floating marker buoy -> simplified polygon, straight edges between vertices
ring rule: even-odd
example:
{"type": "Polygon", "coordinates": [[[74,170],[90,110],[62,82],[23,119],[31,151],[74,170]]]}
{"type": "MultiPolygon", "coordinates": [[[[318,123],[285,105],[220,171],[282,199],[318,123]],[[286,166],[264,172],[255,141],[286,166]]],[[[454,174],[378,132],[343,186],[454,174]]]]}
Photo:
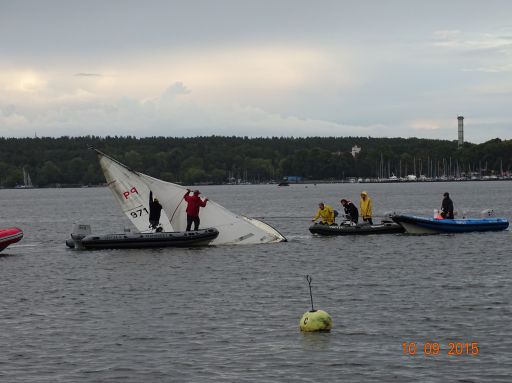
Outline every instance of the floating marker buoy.
{"type": "Polygon", "coordinates": [[[301,331],[307,332],[311,332],[320,331],[327,332],[331,330],[332,326],[332,319],[328,313],[322,310],[315,310],[313,304],[312,292],[311,285],[312,279],[308,274],[305,279],[308,281],[310,292],[311,306],[311,310],[305,313],[302,317],[299,323],[299,327],[301,331]]]}
{"type": "Polygon", "coordinates": [[[328,313],[322,310],[316,310],[314,311],[309,311],[304,314],[301,319],[299,325],[301,331],[308,332],[319,331],[323,331],[327,332],[331,330],[332,326],[332,319],[328,313]]]}

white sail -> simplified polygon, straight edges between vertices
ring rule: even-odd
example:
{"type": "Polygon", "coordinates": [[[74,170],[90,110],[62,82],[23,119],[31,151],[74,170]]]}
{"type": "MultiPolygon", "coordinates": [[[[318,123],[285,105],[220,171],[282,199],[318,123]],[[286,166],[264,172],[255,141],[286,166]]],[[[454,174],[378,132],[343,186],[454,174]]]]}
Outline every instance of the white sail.
{"type": "Polygon", "coordinates": [[[27,171],[27,175],[25,185],[28,188],[33,188],[33,186],[30,175],[27,171]]]}
{"type": "MultiPolygon", "coordinates": [[[[200,212],[201,228],[214,227],[219,231],[219,235],[212,243],[213,245],[226,244],[249,244],[279,242],[287,240],[279,232],[270,226],[260,221],[235,214],[226,209],[213,201],[209,200],[204,208],[201,208],[200,212]]],[[[160,180],[143,174],[139,173],[140,176],[149,187],[160,196],[160,202],[170,217],[172,226],[175,230],[182,231],[186,229],[186,203],[183,199],[186,189],[178,185],[160,180]]]]}
{"type": "MultiPolygon", "coordinates": [[[[149,201],[150,191],[148,187],[137,174],[121,164],[98,151],[99,161],[108,185],[114,196],[120,205],[122,210],[134,225],[140,232],[149,232],[153,231],[149,227],[149,201]]],[[[170,221],[162,209],[160,221],[164,231],[174,231],[170,221]]],[[[153,198],[159,198],[158,194],[153,191],[153,198]]]]}
{"type": "Polygon", "coordinates": [[[30,175],[26,169],[25,167],[22,168],[23,174],[23,185],[17,187],[22,188],[33,188],[33,186],[30,175]]]}
{"type": "MultiPolygon", "coordinates": [[[[138,172],[133,171],[98,151],[100,162],[110,188],[128,216],[140,230],[135,222],[141,217],[133,217],[132,212],[144,206],[144,199],[149,199],[141,196],[148,195],[150,190],[157,196],[163,208],[160,222],[164,225],[164,231],[184,231],[186,227],[186,203],[183,199],[186,189],[178,185],[160,180],[138,172]]],[[[230,244],[254,244],[287,241],[277,230],[263,222],[235,214],[209,199],[206,207],[200,209],[201,228],[214,227],[219,231],[219,235],[212,243],[213,245],[230,244]]]]}

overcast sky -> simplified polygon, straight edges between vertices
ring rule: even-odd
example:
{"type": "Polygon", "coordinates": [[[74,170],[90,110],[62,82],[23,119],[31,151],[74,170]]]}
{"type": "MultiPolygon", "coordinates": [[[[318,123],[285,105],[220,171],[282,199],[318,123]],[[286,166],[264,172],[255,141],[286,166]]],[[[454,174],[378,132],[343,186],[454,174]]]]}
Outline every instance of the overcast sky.
{"type": "Polygon", "coordinates": [[[238,0],[50,1],[0,0],[0,136],[15,137],[78,135],[192,136],[201,135],[294,136],[333,136],[418,137],[455,140],[457,136],[457,115],[464,115],[466,141],[478,143],[497,137],[512,139],[512,1],[482,0],[441,1],[387,0],[363,1],[238,0]]]}

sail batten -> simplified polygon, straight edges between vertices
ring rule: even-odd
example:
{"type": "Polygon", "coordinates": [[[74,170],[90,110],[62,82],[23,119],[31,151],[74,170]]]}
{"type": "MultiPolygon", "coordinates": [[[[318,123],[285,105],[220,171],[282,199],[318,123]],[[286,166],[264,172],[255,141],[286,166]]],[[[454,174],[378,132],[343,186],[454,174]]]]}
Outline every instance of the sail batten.
{"type": "MultiPolygon", "coordinates": [[[[120,205],[123,211],[140,232],[150,232],[148,219],[149,211],[149,196],[151,191],[163,207],[160,222],[165,231],[186,231],[186,203],[183,198],[187,190],[182,186],[164,181],[132,170],[118,161],[95,149],[99,157],[99,160],[109,188],[120,205]]],[[[213,201],[209,200],[206,207],[202,208],[200,213],[201,227],[215,227],[219,232],[219,236],[210,244],[214,245],[235,244],[251,244],[287,241],[285,237],[272,227],[264,222],[235,214],[213,201]]]]}

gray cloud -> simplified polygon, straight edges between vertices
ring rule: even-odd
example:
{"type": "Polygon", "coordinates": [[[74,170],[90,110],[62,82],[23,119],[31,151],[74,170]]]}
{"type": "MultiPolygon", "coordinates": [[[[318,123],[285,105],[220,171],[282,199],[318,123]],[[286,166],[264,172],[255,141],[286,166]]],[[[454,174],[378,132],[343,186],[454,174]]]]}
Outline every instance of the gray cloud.
{"type": "Polygon", "coordinates": [[[102,134],[169,135],[192,134],[295,135],[338,135],[411,136],[456,139],[453,116],[467,114],[468,139],[477,142],[499,135],[503,138],[511,137],[510,90],[512,86],[510,59],[512,55],[510,18],[512,1],[495,0],[491,3],[473,0],[414,2],[394,0],[375,2],[325,0],[315,3],[297,0],[239,2],[230,0],[191,2],[174,0],[70,2],[66,0],[37,1],[26,0],[19,2],[2,2],[0,16],[0,34],[12,37],[2,42],[2,60],[0,64],[0,135],[20,135],[36,130],[44,134],[102,134]],[[480,125],[471,132],[471,121],[480,125]]]}
{"type": "Polygon", "coordinates": [[[173,98],[179,95],[185,95],[190,93],[190,90],[186,88],[184,84],[181,82],[175,82],[175,83],[169,86],[164,92],[161,97],[164,98],[173,98]]]}

